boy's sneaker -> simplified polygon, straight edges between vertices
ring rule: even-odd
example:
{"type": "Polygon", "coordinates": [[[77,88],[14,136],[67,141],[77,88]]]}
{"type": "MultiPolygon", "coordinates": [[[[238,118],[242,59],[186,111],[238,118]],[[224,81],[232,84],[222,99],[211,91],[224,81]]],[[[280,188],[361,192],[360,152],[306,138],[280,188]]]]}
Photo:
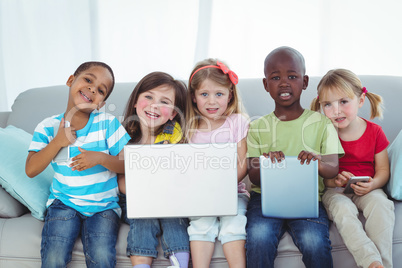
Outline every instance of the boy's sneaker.
{"type": "Polygon", "coordinates": [[[168,266],[167,268],[171,268],[180,267],[180,265],[178,261],[178,260],[174,254],[173,252],[169,257],[170,260],[173,265],[172,266],[168,266]]]}

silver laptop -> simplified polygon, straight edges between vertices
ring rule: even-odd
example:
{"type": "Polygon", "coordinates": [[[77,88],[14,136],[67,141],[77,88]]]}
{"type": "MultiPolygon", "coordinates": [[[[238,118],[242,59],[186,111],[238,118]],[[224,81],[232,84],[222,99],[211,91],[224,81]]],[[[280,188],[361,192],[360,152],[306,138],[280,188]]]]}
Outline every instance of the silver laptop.
{"type": "Polygon", "coordinates": [[[234,142],[227,144],[163,144],[141,145],[126,145],[124,149],[127,205],[127,214],[129,218],[154,218],[177,217],[212,216],[237,215],[237,146],[234,142]]]}
{"type": "Polygon", "coordinates": [[[296,156],[285,156],[285,160],[280,163],[273,164],[270,159],[260,155],[261,200],[262,214],[266,217],[295,219],[293,218],[318,218],[318,212],[319,197],[318,188],[318,161],[311,161],[309,165],[305,164],[301,165],[296,156]]]}

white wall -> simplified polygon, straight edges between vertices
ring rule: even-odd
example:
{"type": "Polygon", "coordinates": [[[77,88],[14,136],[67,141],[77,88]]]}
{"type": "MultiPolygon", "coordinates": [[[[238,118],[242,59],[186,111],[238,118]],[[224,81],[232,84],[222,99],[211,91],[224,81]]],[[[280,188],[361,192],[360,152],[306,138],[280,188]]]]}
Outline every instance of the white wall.
{"type": "Polygon", "coordinates": [[[207,57],[219,58],[224,61],[242,78],[262,77],[263,61],[268,52],[279,46],[285,45],[294,47],[305,56],[308,75],[320,75],[333,68],[348,68],[358,74],[402,75],[401,29],[402,21],[402,1],[394,0],[373,1],[369,0],[295,0],[283,1],[261,0],[115,0],[111,1],[105,0],[0,0],[0,111],[9,110],[16,96],[27,88],[64,84],[71,73],[84,61],[99,60],[108,63],[114,70],[117,82],[137,81],[151,71],[165,71],[180,79],[187,79],[195,63],[207,57]]]}

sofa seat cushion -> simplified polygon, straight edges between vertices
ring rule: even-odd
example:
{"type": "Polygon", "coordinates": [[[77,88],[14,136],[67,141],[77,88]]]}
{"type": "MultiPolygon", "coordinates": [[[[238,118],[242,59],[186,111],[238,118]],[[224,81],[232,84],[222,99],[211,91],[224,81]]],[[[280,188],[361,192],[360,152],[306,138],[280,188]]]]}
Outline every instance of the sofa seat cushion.
{"type": "MultiPolygon", "coordinates": [[[[41,234],[44,222],[34,219],[30,214],[26,214],[18,218],[6,219],[0,219],[0,268],[4,264],[9,260],[13,260],[13,267],[40,267],[41,260],[40,256],[41,240],[41,234]]],[[[129,225],[122,223],[119,232],[116,247],[118,267],[132,267],[130,260],[126,255],[127,237],[129,229],[129,225]]],[[[77,267],[86,267],[81,239],[77,239],[73,250],[71,263],[68,268],[77,267]]],[[[222,247],[219,241],[216,242],[214,255],[211,267],[221,268],[227,267],[227,263],[223,253],[222,247]]],[[[170,265],[169,260],[163,257],[161,245],[159,244],[158,249],[159,255],[153,262],[152,267],[161,267],[165,268],[170,265]]]]}

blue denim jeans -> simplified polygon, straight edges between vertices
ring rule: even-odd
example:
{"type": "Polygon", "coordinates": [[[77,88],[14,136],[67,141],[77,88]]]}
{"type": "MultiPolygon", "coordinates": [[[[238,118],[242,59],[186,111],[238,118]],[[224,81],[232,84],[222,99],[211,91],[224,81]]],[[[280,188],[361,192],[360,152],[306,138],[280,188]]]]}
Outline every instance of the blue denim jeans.
{"type": "Polygon", "coordinates": [[[259,268],[274,267],[274,263],[277,253],[277,249],[280,239],[287,230],[292,238],[295,244],[303,255],[302,259],[306,267],[311,268],[329,268],[333,267],[331,251],[331,243],[329,237],[329,221],[326,211],[321,202],[319,205],[319,217],[308,219],[284,219],[270,218],[262,216],[261,203],[261,193],[252,192],[248,206],[247,217],[247,238],[246,243],[247,267],[259,268]]]}
{"type": "Polygon", "coordinates": [[[159,243],[159,237],[160,237],[162,248],[164,252],[164,255],[167,259],[172,253],[183,252],[190,252],[189,237],[187,232],[188,224],[188,218],[171,218],[149,219],[131,219],[127,218],[126,207],[126,200],[125,195],[121,194],[119,203],[122,209],[122,217],[125,222],[130,225],[130,228],[127,239],[127,256],[137,255],[142,256],[146,256],[156,258],[158,254],[157,247],[159,243]]]}
{"type": "Polygon", "coordinates": [[[118,215],[112,210],[108,210],[97,213],[90,217],[85,216],[70,207],[66,206],[60,201],[56,199],[48,208],[42,233],[41,253],[42,263],[42,267],[47,267],[51,268],[60,267],[66,267],[71,260],[73,247],[78,236],[81,235],[86,262],[87,267],[115,267],[116,263],[116,251],[115,247],[120,223],[118,215]]]}

